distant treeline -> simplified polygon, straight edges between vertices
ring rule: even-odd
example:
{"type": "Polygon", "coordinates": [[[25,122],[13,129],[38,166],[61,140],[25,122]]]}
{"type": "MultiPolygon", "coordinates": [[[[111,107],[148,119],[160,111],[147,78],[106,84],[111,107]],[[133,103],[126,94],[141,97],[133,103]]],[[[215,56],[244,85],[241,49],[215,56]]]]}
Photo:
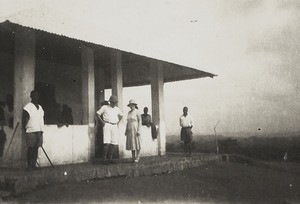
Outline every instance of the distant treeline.
{"type": "MultiPolygon", "coordinates": [[[[257,159],[273,161],[280,161],[284,160],[291,161],[300,161],[300,134],[286,135],[282,136],[258,136],[242,137],[218,136],[219,154],[240,154],[251,157],[257,159]]],[[[213,135],[199,136],[194,136],[193,143],[193,151],[203,153],[216,153],[217,147],[216,137],[213,135]]],[[[167,152],[181,152],[182,150],[181,144],[179,136],[167,136],[167,152]]]]}

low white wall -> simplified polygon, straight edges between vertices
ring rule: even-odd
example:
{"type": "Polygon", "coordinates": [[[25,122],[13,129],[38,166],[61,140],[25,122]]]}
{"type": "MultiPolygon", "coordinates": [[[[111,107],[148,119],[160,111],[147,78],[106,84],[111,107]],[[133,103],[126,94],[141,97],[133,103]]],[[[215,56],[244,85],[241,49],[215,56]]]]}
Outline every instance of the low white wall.
{"type": "MultiPolygon", "coordinates": [[[[153,156],[158,155],[158,148],[157,139],[152,140],[151,128],[146,126],[142,126],[141,129],[141,136],[140,134],[141,140],[141,157],[149,156],[153,156]]],[[[126,137],[124,133],[125,132],[125,128],[124,125],[119,124],[119,136],[120,134],[119,141],[119,154],[120,158],[131,158],[131,152],[130,150],[126,150],[126,137]]]]}
{"type": "MultiPolygon", "coordinates": [[[[76,163],[85,162],[89,161],[90,141],[88,134],[88,125],[71,125],[68,127],[65,126],[58,128],[57,125],[46,125],[44,131],[44,141],[43,146],[46,152],[54,165],[63,164],[76,163]]],[[[39,156],[38,161],[41,166],[49,166],[50,164],[41,148],[39,148],[39,156]]]]}
{"type": "MultiPolygon", "coordinates": [[[[57,125],[45,125],[43,137],[43,146],[46,152],[54,165],[58,165],[65,164],[86,162],[90,160],[91,143],[90,139],[88,135],[88,125],[71,125],[68,127],[65,126],[58,128],[57,125]]],[[[153,140],[151,134],[151,129],[145,126],[141,126],[141,157],[158,155],[158,148],[157,139],[153,140]]],[[[119,140],[119,152],[120,158],[131,158],[131,151],[126,150],[126,137],[124,134],[124,125],[120,125],[119,131],[120,135],[119,140]]],[[[39,156],[38,161],[41,166],[51,166],[46,156],[40,147],[39,149],[39,156]]],[[[5,146],[4,155],[11,139],[13,133],[13,129],[7,127],[3,127],[7,135],[7,140],[5,146]]],[[[10,147],[9,152],[13,151],[14,147],[10,147]]]]}
{"type": "Polygon", "coordinates": [[[142,126],[141,129],[141,156],[151,156],[158,155],[158,148],[157,139],[152,139],[151,128],[152,127],[142,126]]]}

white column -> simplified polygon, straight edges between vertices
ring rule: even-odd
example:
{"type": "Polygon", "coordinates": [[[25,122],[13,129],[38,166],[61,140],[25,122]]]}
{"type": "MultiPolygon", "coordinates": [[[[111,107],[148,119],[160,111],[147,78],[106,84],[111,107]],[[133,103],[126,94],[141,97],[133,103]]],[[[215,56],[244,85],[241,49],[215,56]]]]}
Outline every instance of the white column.
{"type": "Polygon", "coordinates": [[[158,155],[165,155],[166,153],[166,143],[165,122],[165,118],[164,113],[165,115],[164,102],[164,91],[163,68],[161,63],[157,61],[152,60],[150,61],[151,79],[151,85],[152,107],[152,116],[153,122],[158,128],[158,136],[157,140],[158,144],[158,155]]]}
{"type": "Polygon", "coordinates": [[[123,88],[122,63],[122,52],[117,50],[111,50],[111,78],[112,94],[118,97],[118,106],[123,112],[123,88]]]}
{"type": "MultiPolygon", "coordinates": [[[[4,150],[4,155],[7,150],[7,154],[4,160],[5,165],[19,167],[26,167],[26,149],[25,137],[22,130],[22,114],[23,108],[27,103],[31,101],[30,96],[30,92],[34,89],[35,79],[35,34],[34,30],[28,29],[21,27],[17,27],[15,31],[15,45],[14,68],[14,129],[18,123],[19,124],[14,137],[11,144],[9,148],[4,150]]],[[[8,136],[7,143],[9,143],[12,136],[8,136]]]]}
{"type": "Polygon", "coordinates": [[[105,83],[104,68],[102,67],[97,67],[95,71],[96,71],[95,76],[96,80],[95,85],[96,85],[95,90],[96,94],[95,92],[96,99],[95,97],[96,103],[95,101],[96,106],[96,110],[97,110],[101,107],[101,103],[105,100],[105,83]]]}
{"type": "MultiPolygon", "coordinates": [[[[122,66],[122,52],[117,50],[111,50],[111,78],[112,94],[117,96],[118,98],[118,107],[122,110],[124,117],[127,113],[123,107],[123,78],[122,73],[123,75],[122,66]]],[[[119,152],[119,158],[123,158],[128,157],[128,152],[130,151],[126,151],[126,145],[125,147],[126,142],[126,138],[124,134],[125,130],[124,122],[123,124],[122,121],[119,125],[119,146],[118,144],[119,152]]]]}
{"type": "Polygon", "coordinates": [[[95,85],[94,64],[94,50],[82,44],[81,46],[81,50],[82,72],[82,100],[83,110],[82,121],[84,125],[88,124],[89,128],[89,132],[90,146],[89,145],[90,158],[93,158],[95,153],[95,143],[94,126],[95,104],[95,85]]]}

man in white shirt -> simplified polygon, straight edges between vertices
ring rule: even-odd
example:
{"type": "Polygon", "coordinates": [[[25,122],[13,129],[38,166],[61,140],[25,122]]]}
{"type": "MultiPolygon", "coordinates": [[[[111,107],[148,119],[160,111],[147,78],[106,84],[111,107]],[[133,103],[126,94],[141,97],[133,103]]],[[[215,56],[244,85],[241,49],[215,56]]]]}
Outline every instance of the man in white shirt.
{"type": "Polygon", "coordinates": [[[189,108],[185,107],[183,109],[183,115],[179,118],[179,122],[181,127],[181,141],[183,141],[184,145],[184,151],[185,155],[191,156],[191,151],[192,133],[193,135],[191,128],[192,130],[193,124],[192,116],[188,115],[188,109],[189,108]]]}
{"type": "Polygon", "coordinates": [[[42,107],[38,104],[39,96],[38,92],[34,90],[32,90],[30,95],[31,99],[31,102],[24,106],[23,111],[22,121],[23,127],[26,133],[26,141],[28,149],[27,150],[27,165],[29,170],[36,169],[37,169],[36,165],[38,154],[38,147],[42,147],[43,141],[44,116],[44,111],[42,107]]]}
{"type": "Polygon", "coordinates": [[[99,120],[103,125],[103,141],[104,145],[103,158],[103,162],[106,164],[110,163],[114,163],[112,160],[114,148],[115,145],[118,145],[119,136],[119,132],[118,125],[121,120],[123,116],[122,112],[117,106],[117,104],[118,100],[116,96],[112,95],[109,100],[110,104],[102,106],[97,112],[97,117],[98,115],[99,120]]]}

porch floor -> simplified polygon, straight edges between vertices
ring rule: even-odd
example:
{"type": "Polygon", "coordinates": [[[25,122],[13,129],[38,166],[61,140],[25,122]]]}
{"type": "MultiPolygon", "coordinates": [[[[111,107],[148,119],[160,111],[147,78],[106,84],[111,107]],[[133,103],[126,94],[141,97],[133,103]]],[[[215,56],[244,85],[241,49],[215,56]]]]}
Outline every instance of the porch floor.
{"type": "Polygon", "coordinates": [[[85,180],[122,176],[126,177],[135,176],[146,176],[165,173],[172,171],[179,171],[188,168],[195,167],[214,162],[219,162],[224,160],[224,155],[208,154],[194,154],[190,157],[185,157],[180,154],[172,154],[170,153],[164,156],[159,156],[145,157],[141,158],[139,163],[132,163],[131,159],[122,159],[116,160],[116,164],[105,165],[101,163],[101,160],[95,160],[90,163],[86,163],[62,165],[51,167],[43,167],[38,170],[32,171],[28,171],[24,169],[16,169],[0,168],[0,191],[9,193],[11,195],[16,195],[49,185],[57,184],[67,182],[73,182],[85,180]]]}

